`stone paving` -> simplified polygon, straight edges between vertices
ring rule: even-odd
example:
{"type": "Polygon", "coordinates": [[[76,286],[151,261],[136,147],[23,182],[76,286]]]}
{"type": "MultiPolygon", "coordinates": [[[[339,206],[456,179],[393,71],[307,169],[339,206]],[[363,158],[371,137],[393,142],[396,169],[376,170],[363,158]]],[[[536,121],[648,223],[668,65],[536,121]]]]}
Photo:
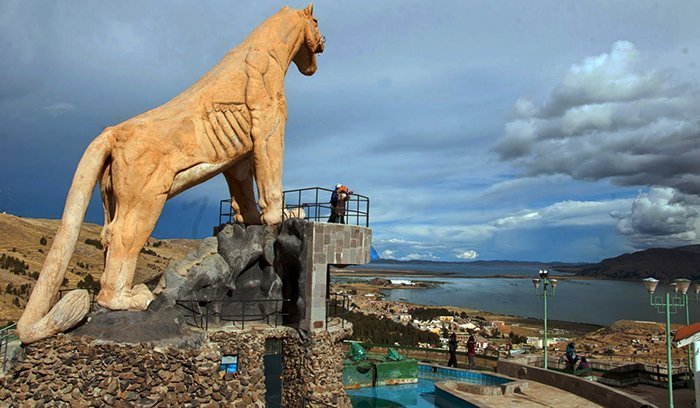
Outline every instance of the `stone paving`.
{"type": "Polygon", "coordinates": [[[539,408],[546,407],[588,408],[603,407],[585,399],[553,387],[532,381],[528,381],[528,388],[522,393],[517,393],[510,396],[500,396],[468,395],[471,401],[480,405],[491,407],[520,407],[524,408],[535,407],[539,408]]]}

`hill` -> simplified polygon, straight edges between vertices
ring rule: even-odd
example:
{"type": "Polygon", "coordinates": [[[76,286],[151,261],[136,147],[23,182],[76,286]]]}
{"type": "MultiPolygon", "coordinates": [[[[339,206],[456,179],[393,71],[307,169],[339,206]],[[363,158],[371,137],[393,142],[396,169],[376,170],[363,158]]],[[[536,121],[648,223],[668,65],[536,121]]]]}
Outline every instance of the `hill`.
{"type": "MultiPolygon", "coordinates": [[[[8,214],[0,214],[0,322],[18,319],[32,290],[59,225],[60,220],[24,218],[8,214]]],[[[62,287],[70,290],[79,286],[90,286],[99,281],[104,265],[100,234],[102,226],[94,224],[85,223],[82,227],[74,254],[69,264],[62,287]]],[[[199,240],[179,239],[159,240],[151,237],[146,246],[142,249],[137,265],[135,276],[135,283],[149,282],[158,278],[172,259],[180,260],[189,252],[198,246],[199,240]]]]}
{"type": "Polygon", "coordinates": [[[700,279],[700,244],[675,248],[654,248],[621,255],[617,257],[606,259],[597,264],[584,266],[578,271],[579,275],[601,278],[634,280],[638,280],[651,276],[661,280],[680,278],[700,279]]]}

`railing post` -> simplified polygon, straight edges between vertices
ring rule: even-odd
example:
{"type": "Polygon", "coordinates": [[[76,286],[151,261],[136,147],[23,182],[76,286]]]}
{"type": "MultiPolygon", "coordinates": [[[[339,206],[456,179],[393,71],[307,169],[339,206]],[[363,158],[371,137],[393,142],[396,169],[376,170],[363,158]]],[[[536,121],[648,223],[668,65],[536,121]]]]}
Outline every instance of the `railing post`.
{"type": "Polygon", "coordinates": [[[369,216],[370,212],[369,211],[370,205],[370,201],[369,197],[367,197],[366,214],[366,226],[368,229],[369,225],[369,216]]]}
{"type": "Polygon", "coordinates": [[[319,191],[317,187],[315,190],[315,221],[320,221],[320,211],[318,195],[319,197],[319,191]]]}

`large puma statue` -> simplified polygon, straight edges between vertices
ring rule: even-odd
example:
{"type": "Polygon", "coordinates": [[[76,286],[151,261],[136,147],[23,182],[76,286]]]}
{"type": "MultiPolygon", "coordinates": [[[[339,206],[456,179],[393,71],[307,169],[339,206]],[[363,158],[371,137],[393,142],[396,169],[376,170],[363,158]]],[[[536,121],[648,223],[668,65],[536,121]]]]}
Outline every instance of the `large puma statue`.
{"type": "Polygon", "coordinates": [[[250,224],[277,224],[282,220],[282,165],[287,111],[284,90],[284,78],[292,60],[303,75],[313,75],[317,68],[315,54],[323,51],[325,38],[320,34],[311,4],[303,10],[283,8],[260,25],[240,44],[229,52],[217,65],[183,93],[161,106],[105,130],[90,143],[78,165],[67,198],[60,226],[24,312],[17,325],[17,334],[23,343],[30,343],[69,329],[82,320],[89,310],[89,296],[85,290],[72,291],[51,308],[73,252],[92,192],[99,178],[105,216],[102,239],[105,250],[105,268],[97,301],[103,307],[114,310],[145,310],[154,297],[145,285],[132,286],[137,257],[156,224],[166,200],[223,172],[229,186],[236,222],[250,224]],[[259,214],[254,199],[253,176],[257,182],[259,214]]]}

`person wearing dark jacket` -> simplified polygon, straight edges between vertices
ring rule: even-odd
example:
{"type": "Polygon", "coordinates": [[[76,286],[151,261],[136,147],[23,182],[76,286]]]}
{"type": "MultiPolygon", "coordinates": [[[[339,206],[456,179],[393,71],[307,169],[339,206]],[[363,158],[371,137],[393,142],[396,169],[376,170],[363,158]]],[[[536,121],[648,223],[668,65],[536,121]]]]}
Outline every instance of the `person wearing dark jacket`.
{"type": "Polygon", "coordinates": [[[457,344],[456,334],[452,333],[449,338],[448,344],[449,354],[450,355],[448,363],[447,362],[448,367],[456,367],[457,363],[457,358],[456,354],[458,343],[457,344]]]}
{"type": "Polygon", "coordinates": [[[337,184],[336,187],[332,193],[330,201],[331,207],[331,214],[328,220],[329,223],[340,223],[344,225],[345,221],[346,203],[350,197],[353,191],[349,191],[347,187],[341,184],[337,184]]]}

